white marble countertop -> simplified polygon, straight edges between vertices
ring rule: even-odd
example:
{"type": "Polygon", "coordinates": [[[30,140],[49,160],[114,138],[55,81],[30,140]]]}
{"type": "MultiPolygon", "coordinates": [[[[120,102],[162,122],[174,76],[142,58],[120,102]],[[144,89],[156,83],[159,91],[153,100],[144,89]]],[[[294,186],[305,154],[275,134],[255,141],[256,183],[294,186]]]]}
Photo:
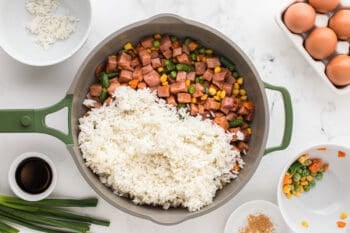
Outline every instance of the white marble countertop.
{"type": "MultiPolygon", "coordinates": [[[[255,199],[264,199],[276,203],[276,190],[277,182],[283,167],[288,159],[296,153],[315,144],[330,143],[340,144],[346,146],[350,138],[350,127],[347,127],[350,116],[350,95],[338,96],[326,87],[314,71],[310,68],[285,37],[274,22],[274,18],[279,9],[287,0],[262,1],[254,0],[239,1],[235,0],[220,0],[208,2],[201,0],[131,0],[127,1],[113,0],[92,0],[94,15],[92,29],[88,41],[80,51],[67,61],[54,66],[43,68],[35,68],[18,63],[0,49],[0,65],[2,70],[0,80],[0,108],[38,108],[52,105],[63,98],[72,81],[77,70],[84,58],[95,45],[108,35],[118,29],[133,22],[144,19],[159,13],[171,12],[204,23],[221,31],[242,47],[256,66],[263,80],[286,87],[290,92],[294,107],[294,131],[291,144],[287,150],[270,154],[264,158],[252,179],[238,195],[224,206],[204,216],[173,226],[161,226],[149,221],[134,217],[114,208],[101,199],[97,208],[88,210],[88,213],[111,219],[112,225],[108,228],[93,228],[92,232],[106,233],[110,232],[129,233],[149,232],[158,233],[172,233],[199,232],[222,233],[226,222],[232,211],[244,202],[255,199]]],[[[0,167],[0,193],[10,194],[7,178],[8,167],[17,155],[29,151],[37,151],[49,155],[58,167],[59,179],[54,194],[59,196],[83,197],[96,195],[81,176],[64,144],[55,138],[40,134],[4,134],[0,135],[1,162],[0,167]]],[[[280,142],[283,123],[283,109],[281,99],[278,93],[268,91],[271,118],[269,145],[274,145],[280,142]]],[[[56,127],[63,127],[65,120],[64,116],[58,116],[51,121],[56,127]]],[[[32,232],[26,229],[22,232],[32,232]]]]}

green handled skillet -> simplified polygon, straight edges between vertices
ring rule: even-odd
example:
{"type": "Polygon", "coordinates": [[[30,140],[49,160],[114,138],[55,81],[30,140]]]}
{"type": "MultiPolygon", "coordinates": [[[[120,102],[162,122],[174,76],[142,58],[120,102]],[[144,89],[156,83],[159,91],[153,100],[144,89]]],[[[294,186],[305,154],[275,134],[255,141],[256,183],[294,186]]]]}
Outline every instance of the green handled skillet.
{"type": "Polygon", "coordinates": [[[158,223],[170,225],[179,223],[183,221],[209,213],[230,200],[238,193],[254,174],[264,154],[285,149],[289,144],[291,140],[293,116],[290,96],[286,89],[263,83],[252,63],[239,47],[228,38],[218,31],[205,25],[170,14],[162,14],[123,28],[105,39],[90,53],[81,66],[67,95],[62,101],[48,108],[33,110],[0,110],[0,132],[38,132],[52,135],[63,141],[67,146],[81,173],[93,189],[104,199],[115,207],[133,215],[154,221],[158,223]],[[245,159],[246,165],[237,179],[218,192],[212,204],[196,212],[190,212],[181,208],[165,210],[153,207],[136,205],[126,198],[115,196],[112,191],[100,183],[98,177],[91,172],[85,165],[78,144],[78,120],[83,114],[85,110],[82,104],[90,85],[95,81],[94,70],[107,56],[118,51],[126,42],[137,43],[142,37],[156,33],[171,34],[181,37],[191,37],[197,39],[204,45],[235,62],[240,72],[245,78],[245,87],[250,98],[256,105],[255,118],[252,124],[252,134],[249,144],[250,149],[245,159]],[[282,95],[285,108],[285,125],[283,139],[281,145],[271,148],[265,149],[269,127],[269,114],[265,88],[279,91],[282,95]],[[65,134],[56,129],[50,128],[45,124],[45,116],[66,107],[68,110],[68,117],[69,133],[65,134]]]}

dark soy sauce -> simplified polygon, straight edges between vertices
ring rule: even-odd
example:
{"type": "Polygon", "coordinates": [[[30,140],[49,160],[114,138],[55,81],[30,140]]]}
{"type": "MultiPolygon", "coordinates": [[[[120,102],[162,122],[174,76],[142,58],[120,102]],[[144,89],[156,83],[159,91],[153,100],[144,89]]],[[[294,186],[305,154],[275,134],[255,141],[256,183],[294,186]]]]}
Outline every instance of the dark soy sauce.
{"type": "Polygon", "coordinates": [[[35,157],[31,157],[24,160],[20,163],[16,170],[15,177],[17,183],[22,190],[30,194],[36,194],[43,193],[50,185],[52,181],[52,171],[50,165],[44,160],[40,158],[35,157]]]}

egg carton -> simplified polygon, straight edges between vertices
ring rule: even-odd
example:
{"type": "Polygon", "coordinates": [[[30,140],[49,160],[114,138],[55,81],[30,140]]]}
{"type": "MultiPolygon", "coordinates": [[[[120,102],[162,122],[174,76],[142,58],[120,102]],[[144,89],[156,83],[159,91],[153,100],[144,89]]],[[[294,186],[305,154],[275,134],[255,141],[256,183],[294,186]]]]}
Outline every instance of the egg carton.
{"type": "Polygon", "coordinates": [[[291,5],[297,1],[292,1],[282,7],[276,16],[275,19],[278,25],[284,33],[290,40],[296,49],[302,54],[305,59],[314,69],[319,75],[325,84],[332,90],[336,93],[340,95],[350,93],[350,85],[342,87],[337,87],[330,81],[326,75],[325,71],[326,65],[335,55],[340,54],[350,55],[350,41],[342,41],[338,40],[336,51],[332,55],[325,59],[321,60],[316,60],[311,57],[304,47],[304,40],[315,27],[323,27],[327,26],[330,18],[335,12],[341,8],[350,8],[350,1],[348,0],[345,1],[343,0],[338,8],[331,12],[326,14],[317,13],[314,27],[306,33],[299,34],[295,34],[290,31],[286,26],[283,21],[283,17],[284,13],[290,5],[291,5]]]}

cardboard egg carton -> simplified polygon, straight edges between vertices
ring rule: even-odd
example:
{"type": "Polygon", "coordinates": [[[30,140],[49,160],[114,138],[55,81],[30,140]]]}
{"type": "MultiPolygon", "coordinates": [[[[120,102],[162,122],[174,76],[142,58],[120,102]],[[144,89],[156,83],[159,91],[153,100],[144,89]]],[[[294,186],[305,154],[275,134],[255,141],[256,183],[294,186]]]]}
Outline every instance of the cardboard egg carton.
{"type": "Polygon", "coordinates": [[[326,27],[329,20],[336,11],[343,8],[350,9],[350,1],[341,1],[341,4],[338,8],[331,12],[326,14],[322,14],[317,12],[316,17],[315,25],[312,29],[305,33],[299,34],[292,33],[286,26],[283,21],[283,17],[284,13],[290,5],[291,5],[297,1],[292,1],[282,7],[278,13],[275,18],[278,25],[293,44],[296,49],[302,54],[307,61],[314,69],[319,75],[324,83],[331,89],[338,94],[342,95],[343,94],[350,93],[350,85],[342,87],[338,87],[333,84],[328,78],[325,72],[326,66],[327,64],[335,55],[340,54],[350,55],[350,41],[344,41],[338,40],[336,51],[332,55],[327,58],[323,60],[316,60],[311,57],[304,47],[304,41],[306,38],[315,27],[326,27]]]}

